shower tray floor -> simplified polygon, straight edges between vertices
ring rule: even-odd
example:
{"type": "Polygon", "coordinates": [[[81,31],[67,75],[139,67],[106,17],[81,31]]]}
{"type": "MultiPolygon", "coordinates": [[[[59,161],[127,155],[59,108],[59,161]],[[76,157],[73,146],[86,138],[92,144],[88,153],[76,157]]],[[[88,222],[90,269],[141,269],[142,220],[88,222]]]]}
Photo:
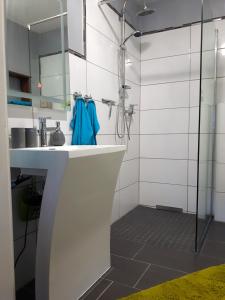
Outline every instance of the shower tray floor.
{"type": "MultiPolygon", "coordinates": [[[[187,214],[176,212],[158,210],[141,206],[139,206],[113,224],[111,228],[111,251],[112,267],[80,300],[115,300],[128,295],[164,282],[207,267],[225,263],[225,223],[213,222],[211,226],[203,246],[202,251],[198,254],[194,254],[195,222],[195,215],[187,214]]],[[[29,295],[27,299],[23,292],[23,299],[18,295],[17,300],[35,300],[34,295],[31,299],[31,288],[35,283],[28,286],[29,295]]]]}

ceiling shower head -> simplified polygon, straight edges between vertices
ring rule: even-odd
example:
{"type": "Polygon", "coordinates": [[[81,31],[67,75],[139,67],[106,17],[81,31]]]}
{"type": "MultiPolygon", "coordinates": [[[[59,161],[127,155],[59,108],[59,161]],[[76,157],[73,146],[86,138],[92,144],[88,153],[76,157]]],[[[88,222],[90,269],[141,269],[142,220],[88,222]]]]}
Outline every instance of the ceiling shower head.
{"type": "Polygon", "coordinates": [[[142,17],[150,15],[154,13],[155,11],[156,10],[152,9],[145,4],[143,10],[139,11],[137,14],[137,16],[142,17]]]}
{"type": "Polygon", "coordinates": [[[128,40],[133,36],[137,38],[142,36],[142,32],[140,31],[135,31],[129,35],[123,42],[121,45],[121,47],[125,45],[128,40]]]}

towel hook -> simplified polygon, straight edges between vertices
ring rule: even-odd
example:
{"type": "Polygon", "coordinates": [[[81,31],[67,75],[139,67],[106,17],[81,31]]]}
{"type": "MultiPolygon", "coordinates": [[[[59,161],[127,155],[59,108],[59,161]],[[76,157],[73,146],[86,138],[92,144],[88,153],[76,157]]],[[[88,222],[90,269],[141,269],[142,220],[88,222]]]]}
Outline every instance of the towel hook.
{"type": "Polygon", "coordinates": [[[82,94],[80,92],[75,92],[73,95],[75,101],[77,99],[75,98],[82,97],[82,94]]]}
{"type": "Polygon", "coordinates": [[[89,96],[87,95],[84,96],[85,101],[89,102],[87,101],[91,100],[92,100],[92,98],[91,93],[89,96]]]}

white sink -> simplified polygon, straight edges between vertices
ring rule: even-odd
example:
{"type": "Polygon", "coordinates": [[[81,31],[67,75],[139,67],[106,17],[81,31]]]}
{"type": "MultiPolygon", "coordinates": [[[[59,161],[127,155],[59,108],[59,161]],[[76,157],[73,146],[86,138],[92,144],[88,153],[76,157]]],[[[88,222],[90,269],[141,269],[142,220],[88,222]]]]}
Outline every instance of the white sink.
{"type": "Polygon", "coordinates": [[[29,173],[31,169],[37,171],[44,170],[47,175],[40,216],[36,260],[36,300],[60,300],[65,299],[70,300],[79,299],[110,267],[110,229],[113,198],[119,171],[126,148],[124,145],[114,146],[106,146],[72,146],[37,148],[16,149],[10,150],[11,160],[11,167],[21,168],[25,172],[29,173]]]}

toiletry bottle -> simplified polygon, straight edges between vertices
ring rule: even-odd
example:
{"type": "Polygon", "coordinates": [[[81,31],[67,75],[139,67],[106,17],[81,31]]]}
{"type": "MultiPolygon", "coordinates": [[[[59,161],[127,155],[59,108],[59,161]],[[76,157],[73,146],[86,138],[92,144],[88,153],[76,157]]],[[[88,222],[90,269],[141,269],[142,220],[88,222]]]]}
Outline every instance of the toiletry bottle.
{"type": "Polygon", "coordinates": [[[56,146],[63,146],[65,143],[65,137],[62,131],[61,130],[60,126],[60,122],[56,122],[56,128],[54,132],[52,133],[51,134],[51,145],[56,146]]]}

